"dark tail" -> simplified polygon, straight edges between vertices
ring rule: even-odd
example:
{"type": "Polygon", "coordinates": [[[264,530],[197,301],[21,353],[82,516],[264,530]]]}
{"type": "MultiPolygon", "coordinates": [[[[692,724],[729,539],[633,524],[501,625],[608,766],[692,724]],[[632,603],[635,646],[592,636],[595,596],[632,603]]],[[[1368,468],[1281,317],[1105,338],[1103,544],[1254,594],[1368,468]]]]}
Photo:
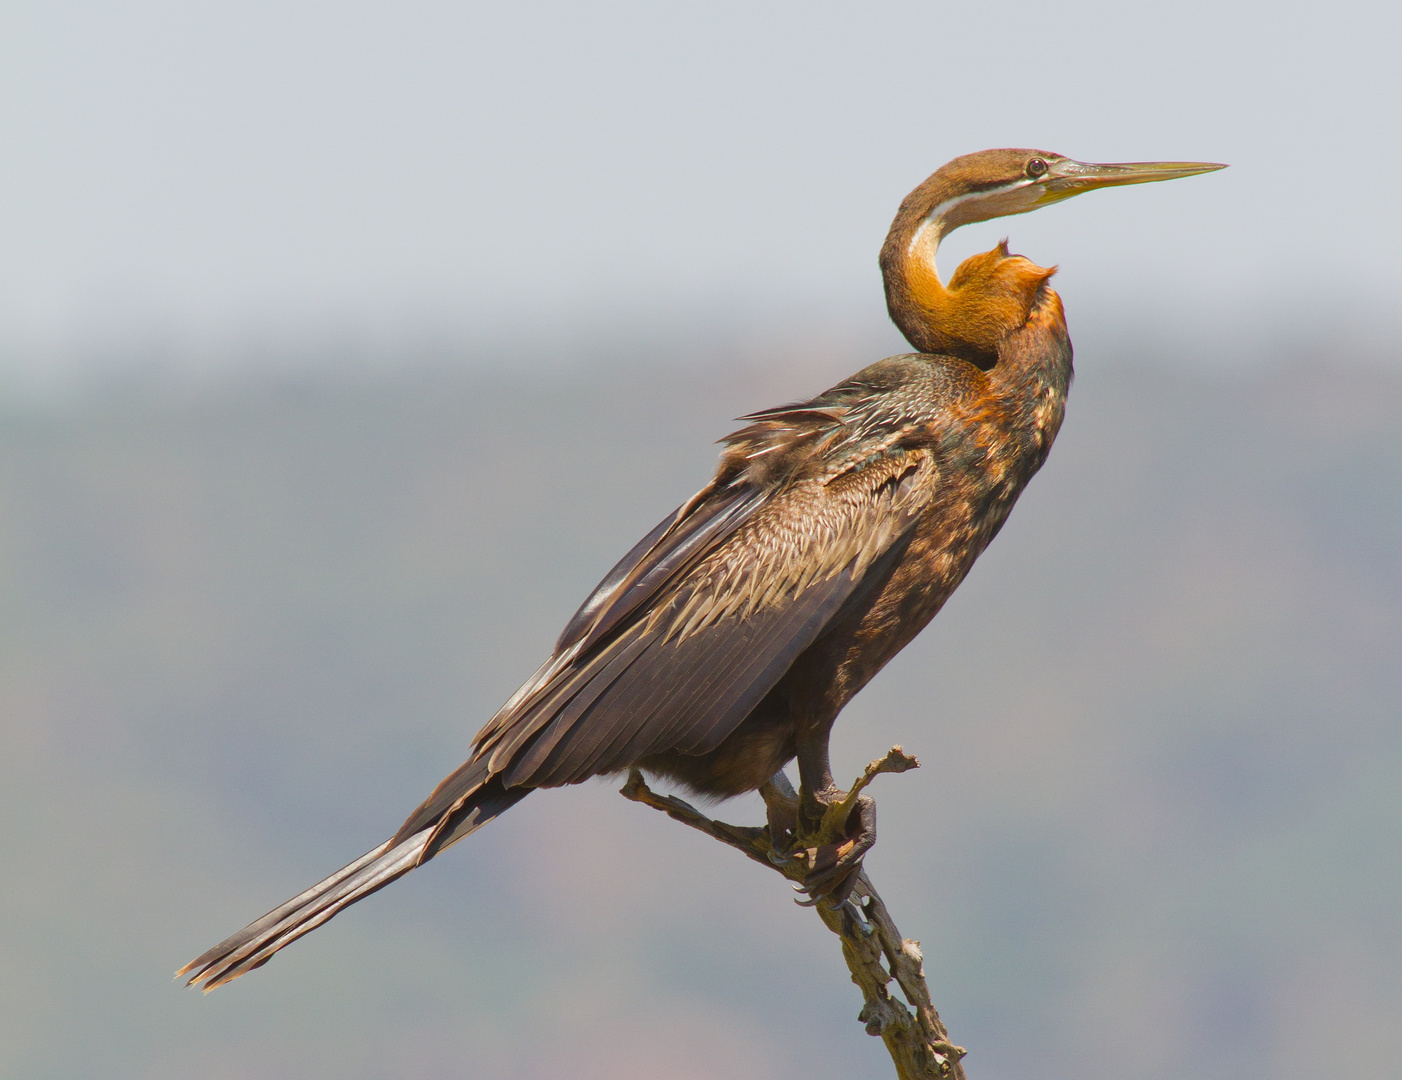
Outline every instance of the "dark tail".
{"type": "Polygon", "coordinates": [[[207,992],[267,962],[277,951],[324,923],[346,907],[377,891],[499,815],[530,792],[529,788],[506,789],[495,779],[487,782],[450,813],[407,836],[397,835],[209,950],[177,972],[176,977],[189,975],[187,985],[200,985],[207,992]]]}

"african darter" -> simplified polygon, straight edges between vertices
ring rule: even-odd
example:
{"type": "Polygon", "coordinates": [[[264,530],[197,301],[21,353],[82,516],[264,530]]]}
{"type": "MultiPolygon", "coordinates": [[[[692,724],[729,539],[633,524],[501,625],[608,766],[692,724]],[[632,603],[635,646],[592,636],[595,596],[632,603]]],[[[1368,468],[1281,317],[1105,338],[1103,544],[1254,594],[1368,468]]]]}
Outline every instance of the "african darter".
{"type": "MultiPolygon", "coordinates": [[[[813,399],[750,414],[728,439],[714,479],[640,541],[603,580],[564,629],[550,658],[476,735],[472,757],[442,782],[391,839],[202,955],[181,972],[210,990],[267,961],[279,949],[479,828],[533,791],[638,767],[706,797],[723,798],[759,789],[795,757],[801,782],[795,832],[801,838],[841,796],[829,766],[829,732],[839,711],[938,611],[1001,527],[1018,495],[1043,462],[1061,423],[1073,360],[1059,296],[1047,285],[1053,273],[1000,246],[962,262],[946,286],[935,268],[938,243],[957,226],[1032,210],[1093,189],[1183,177],[1223,167],[1205,163],[1086,164],[1041,151],[1003,148],[957,158],[933,174],[903,201],[879,255],[889,314],[917,352],[883,359],[813,399]]],[[[841,904],[875,835],[874,805],[864,794],[848,822],[848,838],[817,861],[805,884],[810,895],[841,904]]]]}

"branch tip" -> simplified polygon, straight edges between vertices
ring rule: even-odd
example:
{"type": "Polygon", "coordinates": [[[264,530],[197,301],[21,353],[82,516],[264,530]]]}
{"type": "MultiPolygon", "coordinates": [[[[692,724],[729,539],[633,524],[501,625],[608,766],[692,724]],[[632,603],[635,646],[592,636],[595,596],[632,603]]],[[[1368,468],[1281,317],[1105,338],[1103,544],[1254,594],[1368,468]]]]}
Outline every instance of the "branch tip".
{"type": "Polygon", "coordinates": [[[901,773],[920,767],[920,763],[916,757],[905,752],[899,744],[891,748],[884,757],[870,763],[865,771],[872,776],[882,773],[901,773]]]}

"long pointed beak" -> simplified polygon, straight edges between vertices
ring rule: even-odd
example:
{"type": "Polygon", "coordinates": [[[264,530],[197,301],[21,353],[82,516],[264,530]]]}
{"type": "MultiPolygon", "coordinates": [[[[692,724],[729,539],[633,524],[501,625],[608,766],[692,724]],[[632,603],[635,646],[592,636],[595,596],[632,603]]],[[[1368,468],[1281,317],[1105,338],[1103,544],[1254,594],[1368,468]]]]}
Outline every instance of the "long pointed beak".
{"type": "Polygon", "coordinates": [[[1044,205],[1092,190],[1114,186],[1162,181],[1215,171],[1228,167],[1220,163],[1189,162],[1087,163],[1064,159],[1052,164],[1043,187],[1044,194],[1039,204],[1044,205]]]}

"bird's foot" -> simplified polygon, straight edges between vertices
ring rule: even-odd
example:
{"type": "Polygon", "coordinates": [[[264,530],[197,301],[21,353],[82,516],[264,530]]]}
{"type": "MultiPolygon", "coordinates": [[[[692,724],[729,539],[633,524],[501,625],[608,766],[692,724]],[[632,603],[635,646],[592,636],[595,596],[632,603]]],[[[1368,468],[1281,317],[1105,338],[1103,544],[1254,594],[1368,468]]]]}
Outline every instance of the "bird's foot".
{"type": "Polygon", "coordinates": [[[796,840],[805,858],[806,872],[801,888],[811,898],[801,903],[820,903],[835,908],[846,905],[859,876],[862,859],[876,841],[876,809],[874,800],[862,790],[882,773],[900,773],[919,766],[919,761],[896,745],[882,758],[870,762],[862,774],[846,793],[834,786],[823,792],[804,792],[800,795],[796,840]]]}
{"type": "Polygon", "coordinates": [[[849,794],[834,788],[813,800],[806,813],[800,812],[801,800],[782,771],[759,789],[766,805],[766,837],[769,842],[768,858],[775,866],[803,871],[802,884],[794,886],[811,897],[798,903],[807,907],[829,898],[833,907],[838,906],[847,898],[862,856],[875,840],[875,806],[871,797],[855,793],[844,811],[842,804],[849,794]]]}
{"type": "Polygon", "coordinates": [[[821,903],[826,907],[837,908],[846,903],[856,883],[863,858],[876,841],[876,804],[870,796],[862,793],[835,791],[816,798],[821,808],[813,829],[800,828],[796,856],[803,860],[806,870],[801,889],[810,899],[799,902],[806,905],[821,903]]]}

